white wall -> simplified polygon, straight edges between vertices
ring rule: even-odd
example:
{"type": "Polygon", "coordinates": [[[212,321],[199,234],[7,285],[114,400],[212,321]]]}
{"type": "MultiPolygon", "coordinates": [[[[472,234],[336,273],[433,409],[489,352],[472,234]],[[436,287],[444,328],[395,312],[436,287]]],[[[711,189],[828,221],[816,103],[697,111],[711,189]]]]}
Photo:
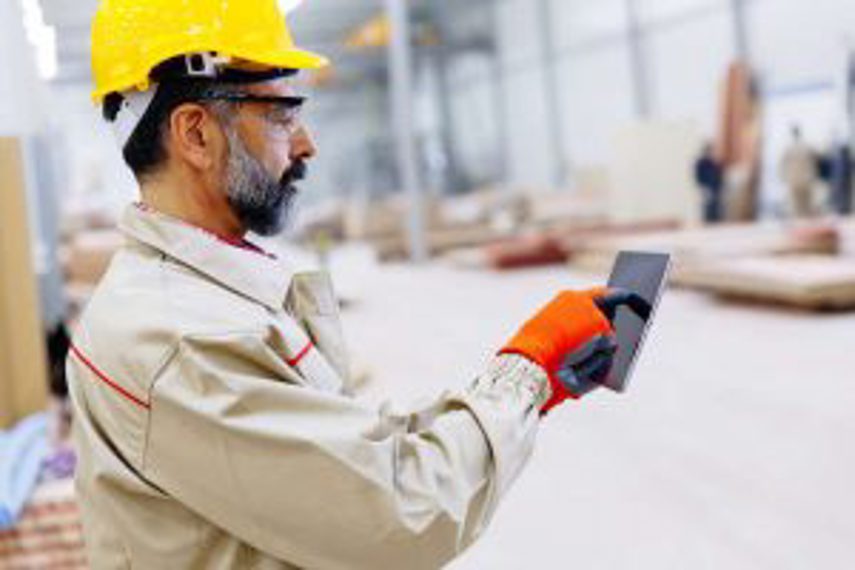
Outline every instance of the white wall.
{"type": "Polygon", "coordinates": [[[0,4],[0,135],[17,136],[37,133],[44,130],[45,120],[46,87],[37,74],[34,54],[25,34],[19,0],[3,0],[0,4]]]}
{"type": "Polygon", "coordinates": [[[385,113],[383,94],[376,89],[360,88],[346,93],[318,94],[309,98],[305,111],[304,119],[318,148],[318,155],[309,166],[310,176],[301,186],[305,189],[306,202],[321,201],[329,196],[358,193],[370,190],[366,187],[370,178],[369,148],[372,143],[388,137],[389,130],[388,123],[390,119],[385,113]]]}
{"type": "MultiPolygon", "coordinates": [[[[550,128],[559,125],[565,148],[564,160],[572,169],[609,162],[614,136],[622,127],[638,119],[630,49],[626,0],[551,0],[551,29],[556,39],[557,57],[554,65],[560,113],[553,117],[547,109],[546,72],[537,0],[498,0],[497,36],[499,64],[507,86],[504,99],[496,97],[490,59],[483,55],[455,57],[450,63],[451,105],[455,122],[452,130],[464,169],[476,179],[488,178],[501,154],[500,129],[496,117],[500,113],[507,128],[509,157],[506,169],[508,181],[518,186],[554,186],[555,165],[550,128]]],[[[672,121],[693,121],[704,136],[712,135],[716,123],[719,85],[728,62],[736,55],[736,38],[730,0],[636,0],[643,31],[643,53],[649,90],[651,118],[672,121]]],[[[855,45],[855,7],[852,0],[745,0],[750,53],[768,96],[795,88],[830,89],[841,74],[843,46],[849,41],[855,45]]],[[[32,62],[17,46],[22,40],[17,1],[0,3],[0,65],[15,72],[0,74],[0,132],[33,124],[47,107],[61,121],[70,160],[69,185],[74,188],[88,185],[93,160],[104,161],[100,174],[117,202],[133,190],[111,141],[87,102],[86,87],[54,89],[49,107],[30,95],[39,91],[32,62]]],[[[327,195],[350,189],[342,181],[343,173],[363,171],[371,166],[361,154],[369,143],[388,136],[389,111],[383,93],[362,88],[322,96],[309,106],[308,117],[321,149],[310,183],[313,195],[327,195]]],[[[420,132],[425,139],[436,140],[439,128],[433,80],[426,71],[416,101],[420,132]]],[[[459,37],[494,27],[486,5],[449,2],[459,37]]],[[[839,111],[804,118],[812,132],[830,133],[835,127],[827,117],[840,117],[839,111]]],[[[792,108],[815,109],[817,105],[787,105],[792,108]]]]}
{"type": "Polygon", "coordinates": [[[135,179],[124,163],[118,146],[107,123],[101,118],[99,109],[91,102],[89,85],[56,85],[52,90],[52,120],[56,125],[60,137],[55,143],[65,165],[63,180],[59,180],[62,212],[75,213],[85,210],[98,209],[118,216],[123,207],[137,198],[138,188],[135,179]]]}
{"type": "Polygon", "coordinates": [[[477,180],[488,179],[495,170],[499,152],[499,130],[496,121],[496,104],[491,76],[490,62],[480,54],[473,54],[466,57],[457,58],[451,62],[449,73],[449,81],[453,88],[451,103],[451,112],[453,119],[452,134],[455,138],[460,159],[468,168],[468,175],[477,180]]]}
{"type": "MultiPolygon", "coordinates": [[[[512,154],[508,171],[510,183],[526,185],[551,184],[554,167],[548,126],[555,120],[561,126],[567,154],[566,161],[576,167],[608,162],[615,133],[623,126],[637,119],[628,34],[628,17],[625,0],[551,0],[552,26],[558,48],[557,77],[561,115],[553,118],[546,112],[545,72],[536,0],[500,0],[498,25],[499,57],[507,78],[507,105],[505,110],[512,154]]],[[[694,122],[704,136],[712,136],[717,121],[719,89],[727,65],[736,55],[736,36],[731,0],[636,0],[643,33],[642,45],[652,119],[694,122]]],[[[851,0],[747,0],[746,7],[749,53],[770,98],[777,91],[803,87],[830,86],[841,76],[843,46],[855,44],[855,6],[851,0]]],[[[489,76],[475,76],[460,81],[464,92],[478,91],[480,96],[455,95],[457,116],[461,116],[460,154],[468,161],[481,149],[496,145],[487,139],[496,131],[471,123],[486,119],[483,107],[490,84],[489,76]]],[[[828,116],[841,116],[824,110],[804,119],[805,124],[828,123],[828,116]]],[[[486,7],[475,8],[487,19],[486,7]]],[[[804,105],[805,113],[817,105],[804,105]]],[[[829,134],[836,127],[828,124],[829,134]]]]}
{"type": "Polygon", "coordinates": [[[834,67],[840,50],[847,42],[855,46],[855,7],[851,0],[755,0],[749,4],[748,15],[752,39],[752,52],[756,63],[771,86],[782,86],[800,83],[830,80],[835,71],[834,67]]]}
{"type": "Polygon", "coordinates": [[[726,66],[736,57],[735,43],[732,17],[724,2],[716,2],[712,9],[702,6],[698,10],[685,13],[672,24],[664,15],[650,22],[645,44],[651,82],[653,114],[657,118],[669,120],[689,119],[697,122],[704,132],[712,133],[715,128],[720,87],[726,66]]]}
{"type": "MultiPolygon", "coordinates": [[[[0,4],[0,136],[17,137],[22,143],[25,172],[28,224],[31,235],[33,265],[38,277],[42,321],[48,326],[54,326],[64,313],[59,268],[56,260],[55,195],[51,173],[52,157],[45,143],[50,140],[52,117],[47,111],[50,107],[49,90],[37,72],[34,49],[27,39],[23,24],[20,0],[3,0],[0,4]]],[[[10,191],[4,185],[4,180],[0,179],[0,192],[10,191]]]]}
{"type": "MultiPolygon", "coordinates": [[[[125,205],[138,197],[138,186],[131,173],[124,163],[111,131],[90,99],[89,85],[70,85],[56,85],[52,90],[52,119],[56,124],[60,137],[55,141],[66,165],[62,196],[62,206],[65,213],[95,208],[118,214],[125,205]]],[[[382,131],[382,110],[370,92],[360,90],[349,93],[348,97],[319,96],[311,99],[305,114],[305,119],[319,147],[319,155],[310,167],[311,175],[305,184],[307,203],[350,189],[348,182],[364,174],[367,165],[358,162],[368,140],[378,136],[378,131],[382,131]],[[354,156],[358,164],[351,167],[346,166],[354,162],[354,156]]]]}

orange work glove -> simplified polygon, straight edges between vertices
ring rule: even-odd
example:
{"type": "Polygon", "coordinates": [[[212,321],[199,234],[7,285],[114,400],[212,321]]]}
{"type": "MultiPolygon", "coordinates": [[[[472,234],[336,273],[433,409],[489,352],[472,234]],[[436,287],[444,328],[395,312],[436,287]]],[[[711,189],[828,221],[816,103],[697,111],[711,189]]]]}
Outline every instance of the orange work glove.
{"type": "Polygon", "coordinates": [[[588,359],[587,352],[598,357],[594,361],[604,362],[605,370],[599,372],[599,376],[607,375],[611,357],[616,349],[613,339],[613,326],[597,304],[609,292],[605,287],[586,291],[565,291],[560,294],[522,327],[506,346],[500,350],[500,354],[519,354],[540,365],[546,372],[550,382],[552,394],[541,410],[544,413],[569,398],[579,398],[588,389],[574,389],[574,382],[568,382],[563,367],[576,356],[588,359]]]}

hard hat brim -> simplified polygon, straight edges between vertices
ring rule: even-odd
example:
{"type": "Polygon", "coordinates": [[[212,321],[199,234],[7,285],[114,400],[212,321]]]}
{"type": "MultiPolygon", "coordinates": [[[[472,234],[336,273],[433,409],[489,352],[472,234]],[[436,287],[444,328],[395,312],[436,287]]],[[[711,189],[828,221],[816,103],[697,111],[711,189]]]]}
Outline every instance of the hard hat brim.
{"type": "Polygon", "coordinates": [[[328,65],[329,61],[326,57],[307,50],[297,49],[293,49],[282,52],[277,52],[266,54],[253,53],[245,56],[239,53],[229,54],[230,55],[260,64],[278,68],[283,68],[301,70],[308,70],[319,69],[328,65]]]}
{"type": "MultiPolygon", "coordinates": [[[[278,68],[301,70],[313,70],[322,68],[329,65],[329,60],[322,55],[306,50],[296,48],[285,50],[273,51],[266,53],[253,52],[245,54],[236,49],[231,53],[221,52],[225,55],[256,64],[278,68]]],[[[108,85],[92,92],[92,100],[97,104],[103,101],[106,96],[114,92],[121,92],[131,89],[145,90],[150,86],[150,80],[146,77],[133,81],[128,78],[129,82],[118,85],[108,85]]]]}

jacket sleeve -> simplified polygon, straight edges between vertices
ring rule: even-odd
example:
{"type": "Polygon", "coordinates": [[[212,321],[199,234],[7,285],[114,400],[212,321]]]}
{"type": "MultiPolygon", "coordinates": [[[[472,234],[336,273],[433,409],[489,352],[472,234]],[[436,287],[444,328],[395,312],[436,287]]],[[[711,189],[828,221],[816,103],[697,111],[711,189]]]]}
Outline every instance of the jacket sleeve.
{"type": "Polygon", "coordinates": [[[345,568],[439,568],[479,537],[501,496],[527,460],[537,431],[538,371],[523,370],[527,363],[502,360],[461,394],[443,396],[430,409],[396,416],[362,406],[358,401],[293,382],[294,372],[260,334],[236,334],[185,338],[152,387],[150,415],[143,470],[149,481],[201,516],[258,549],[302,567],[345,568]]]}

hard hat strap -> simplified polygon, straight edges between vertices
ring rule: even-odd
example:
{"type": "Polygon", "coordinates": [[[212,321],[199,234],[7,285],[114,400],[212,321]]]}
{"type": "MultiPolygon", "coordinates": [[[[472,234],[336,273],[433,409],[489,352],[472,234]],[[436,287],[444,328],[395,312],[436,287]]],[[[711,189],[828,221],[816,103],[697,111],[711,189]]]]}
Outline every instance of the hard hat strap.
{"type": "Polygon", "coordinates": [[[141,92],[130,92],[123,94],[120,106],[114,121],[111,122],[113,132],[120,149],[124,149],[154,99],[157,92],[157,85],[153,85],[149,90],[141,92]]]}
{"type": "MultiPolygon", "coordinates": [[[[157,95],[162,91],[172,93],[170,87],[185,82],[214,87],[218,84],[252,84],[295,75],[297,70],[276,68],[260,70],[241,69],[227,66],[232,60],[227,57],[222,57],[213,52],[200,52],[170,59],[158,66],[151,74],[152,83],[150,88],[144,92],[130,91],[120,94],[120,103],[113,119],[109,117],[119,148],[124,149],[152,106],[162,98],[157,95]]],[[[286,98],[293,108],[299,106],[304,99],[296,97],[286,98]]],[[[230,95],[231,100],[239,98],[247,101],[253,97],[246,95],[230,95]]],[[[207,98],[203,94],[199,97],[190,97],[190,100],[207,98]]]]}
{"type": "Polygon", "coordinates": [[[185,55],[184,58],[185,72],[187,77],[195,77],[218,78],[221,69],[227,65],[231,60],[231,58],[218,55],[212,52],[201,52],[185,55]]]}
{"type": "Polygon", "coordinates": [[[234,65],[235,61],[229,57],[220,55],[213,52],[197,52],[173,58],[158,65],[151,73],[152,80],[159,82],[171,80],[200,80],[207,79],[227,83],[245,84],[262,82],[284,77],[296,76],[297,70],[281,68],[259,69],[242,69],[234,65]]]}

